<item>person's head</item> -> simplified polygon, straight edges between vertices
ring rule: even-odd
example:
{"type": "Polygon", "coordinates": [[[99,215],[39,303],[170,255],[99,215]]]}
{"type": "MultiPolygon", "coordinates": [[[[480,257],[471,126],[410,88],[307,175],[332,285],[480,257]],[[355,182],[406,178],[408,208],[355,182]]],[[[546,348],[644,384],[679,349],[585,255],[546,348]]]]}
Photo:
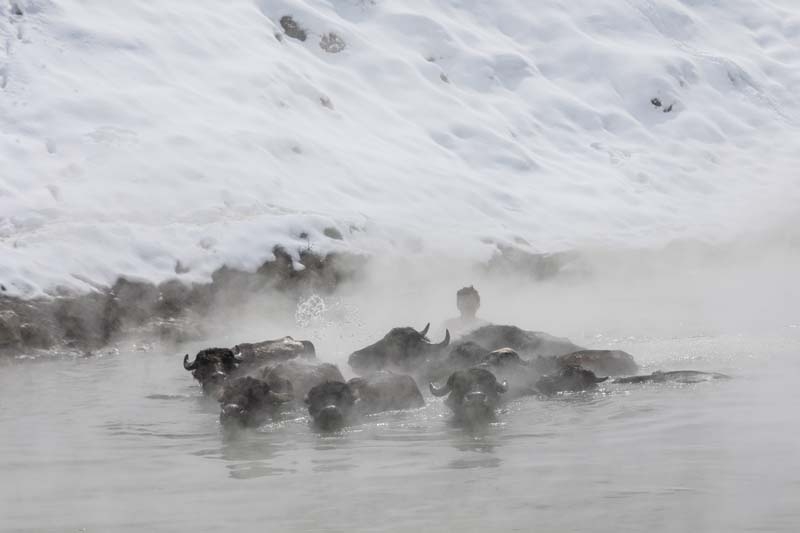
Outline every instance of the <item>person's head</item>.
{"type": "Polygon", "coordinates": [[[480,297],[478,291],[472,286],[465,287],[457,291],[457,305],[462,317],[468,317],[470,318],[475,316],[480,306],[480,297]]]}

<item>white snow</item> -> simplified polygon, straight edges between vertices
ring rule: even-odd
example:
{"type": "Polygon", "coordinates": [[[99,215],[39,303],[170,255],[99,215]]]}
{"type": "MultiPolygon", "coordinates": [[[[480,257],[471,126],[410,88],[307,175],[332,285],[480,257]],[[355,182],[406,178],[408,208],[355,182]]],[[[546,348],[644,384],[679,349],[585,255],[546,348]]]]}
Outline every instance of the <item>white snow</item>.
{"type": "Polygon", "coordinates": [[[177,261],[190,270],[179,278],[204,281],[221,264],[254,270],[279,243],[295,254],[301,249],[407,254],[437,252],[485,261],[501,242],[533,251],[553,251],[586,246],[658,247],[676,239],[723,240],[791,221],[800,206],[800,3],[795,0],[528,0],[258,0],[145,2],[58,0],[0,0],[0,281],[9,293],[30,297],[65,287],[87,291],[92,284],[110,284],[120,274],[159,281],[175,276],[177,261]],[[287,14],[308,31],[304,42],[285,36],[278,21],[287,14]],[[320,41],[342,43],[346,46],[336,54],[321,49],[320,41]],[[322,235],[326,227],[339,229],[343,242],[322,235]]]}

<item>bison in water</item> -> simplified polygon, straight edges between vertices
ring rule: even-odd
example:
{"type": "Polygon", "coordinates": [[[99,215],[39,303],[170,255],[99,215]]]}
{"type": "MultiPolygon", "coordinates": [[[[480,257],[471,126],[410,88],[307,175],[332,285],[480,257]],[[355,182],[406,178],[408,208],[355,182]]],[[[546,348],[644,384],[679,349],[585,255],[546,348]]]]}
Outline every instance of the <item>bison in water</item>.
{"type": "Polygon", "coordinates": [[[450,341],[449,331],[446,332],[444,341],[436,344],[431,343],[426,336],[429,328],[429,323],[421,332],[409,327],[394,328],[380,340],[369,346],[352,353],[349,357],[348,362],[351,367],[357,374],[362,375],[379,370],[398,370],[402,372],[412,372],[420,367],[426,360],[437,358],[450,341]]]}
{"type": "Polygon", "coordinates": [[[224,427],[255,427],[261,425],[274,415],[279,407],[290,400],[290,396],[274,392],[267,383],[249,376],[229,380],[225,385],[220,396],[221,411],[220,420],[224,427]]]}
{"type": "Polygon", "coordinates": [[[439,380],[455,371],[473,367],[485,368],[490,371],[500,380],[508,382],[509,390],[506,396],[511,398],[538,393],[537,381],[545,375],[557,376],[567,369],[574,367],[579,367],[604,375],[623,373],[636,367],[631,356],[625,352],[604,350],[588,350],[555,356],[536,356],[530,360],[524,360],[513,348],[502,348],[490,351],[471,341],[456,344],[447,357],[427,365],[423,373],[429,380],[439,380]]]}
{"type": "Polygon", "coordinates": [[[501,325],[487,325],[461,338],[447,357],[431,363],[426,370],[427,374],[433,377],[447,370],[451,371],[485,363],[487,355],[502,349],[509,349],[525,358],[532,368],[540,374],[555,373],[569,366],[580,366],[602,375],[627,375],[635,373],[638,368],[632,356],[625,352],[617,350],[589,350],[576,345],[567,339],[555,337],[542,332],[526,331],[515,326],[501,325]]]}
{"type": "Polygon", "coordinates": [[[393,410],[419,408],[425,405],[424,399],[414,379],[410,376],[384,371],[379,371],[364,377],[359,377],[351,379],[348,384],[354,392],[357,399],[356,407],[359,414],[364,415],[393,410]]]}
{"type": "Polygon", "coordinates": [[[555,356],[574,352],[585,349],[564,338],[555,337],[546,333],[523,330],[515,326],[505,325],[487,325],[476,330],[459,339],[460,342],[472,342],[485,348],[490,352],[501,348],[510,348],[527,358],[538,356],[555,356]]]}
{"type": "Polygon", "coordinates": [[[508,391],[507,382],[499,383],[493,373],[483,368],[470,368],[452,373],[445,384],[439,387],[431,382],[429,386],[432,394],[438,397],[448,395],[445,403],[454,413],[456,420],[460,422],[471,423],[490,420],[494,418],[495,411],[500,401],[500,395],[508,391]]]}
{"type": "Polygon", "coordinates": [[[582,350],[566,354],[558,357],[558,362],[561,367],[580,366],[595,373],[608,376],[629,375],[638,371],[638,367],[631,354],[620,350],[582,350]]]}
{"type": "Polygon", "coordinates": [[[552,395],[562,392],[579,392],[596,388],[597,384],[606,381],[609,377],[598,378],[592,370],[587,370],[577,366],[567,366],[554,375],[544,376],[536,382],[535,387],[541,394],[548,395],[552,395]]]}
{"type": "Polygon", "coordinates": [[[504,348],[490,352],[483,356],[477,366],[491,371],[498,379],[507,383],[508,387],[507,398],[514,398],[526,395],[536,394],[536,382],[544,373],[537,363],[543,358],[540,358],[531,361],[524,361],[517,352],[510,348],[504,348]]]}
{"type": "Polygon", "coordinates": [[[202,350],[198,353],[193,361],[189,363],[189,354],[185,355],[183,363],[185,369],[192,372],[193,377],[200,383],[205,393],[212,396],[218,396],[221,392],[226,379],[238,377],[256,373],[265,366],[272,365],[298,357],[314,357],[315,352],[313,344],[308,341],[297,341],[288,336],[284,338],[256,343],[239,344],[232,349],[224,348],[213,348],[202,350]]]}
{"type": "Polygon", "coordinates": [[[244,366],[262,366],[268,364],[273,364],[299,357],[314,358],[316,354],[314,344],[305,340],[299,341],[287,336],[282,338],[254,343],[240,343],[232,349],[244,366]]]}
{"type": "Polygon", "coordinates": [[[650,382],[661,383],[670,381],[681,383],[696,383],[720,379],[730,379],[729,375],[713,372],[705,372],[689,370],[682,370],[678,371],[657,371],[647,375],[632,376],[614,379],[612,383],[645,383],[650,382]]]}
{"type": "Polygon", "coordinates": [[[460,342],[453,345],[448,355],[442,358],[428,360],[417,372],[418,376],[424,381],[438,381],[447,378],[452,372],[472,367],[481,364],[486,357],[491,351],[473,342],[460,342]]]}
{"type": "Polygon", "coordinates": [[[325,430],[332,430],[339,429],[352,422],[352,413],[356,398],[350,386],[346,383],[339,381],[332,381],[317,385],[310,390],[305,401],[314,424],[319,428],[325,430]]]}
{"type": "Polygon", "coordinates": [[[290,394],[296,400],[302,401],[313,387],[327,381],[345,381],[337,366],[315,360],[299,359],[293,359],[270,366],[264,367],[261,372],[261,378],[269,384],[274,390],[290,394]]]}
{"type": "Polygon", "coordinates": [[[410,376],[384,372],[377,372],[366,377],[355,378],[346,383],[342,381],[330,381],[317,385],[310,390],[306,398],[306,403],[313,422],[318,428],[325,430],[339,429],[344,426],[356,423],[361,416],[392,410],[415,408],[424,406],[424,400],[415,382],[410,376]]]}
{"type": "Polygon", "coordinates": [[[210,348],[198,352],[194,360],[190,363],[188,354],[186,354],[183,361],[183,365],[186,370],[192,372],[192,376],[200,383],[205,394],[215,396],[220,393],[226,378],[238,368],[239,361],[233,351],[227,348],[210,348]]]}

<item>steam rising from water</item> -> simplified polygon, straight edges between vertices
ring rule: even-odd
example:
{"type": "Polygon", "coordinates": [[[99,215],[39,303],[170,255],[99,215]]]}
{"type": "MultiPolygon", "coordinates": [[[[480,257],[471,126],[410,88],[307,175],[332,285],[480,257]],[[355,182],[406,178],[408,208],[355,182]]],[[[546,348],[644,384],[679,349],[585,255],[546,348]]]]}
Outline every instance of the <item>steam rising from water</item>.
{"type": "Polygon", "coordinates": [[[521,269],[491,270],[453,258],[419,256],[374,258],[358,278],[340,287],[333,295],[305,294],[296,299],[278,295],[255,297],[245,305],[238,303],[233,312],[222,306],[211,318],[213,332],[227,341],[255,340],[288,334],[315,341],[320,357],[345,365],[347,354],[377,339],[394,326],[412,326],[419,329],[430,321],[432,341],[442,337],[444,320],[457,315],[455,292],[464,285],[475,285],[482,297],[481,317],[497,324],[512,324],[565,337],[589,347],[604,348],[630,338],[677,337],[772,331],[800,323],[800,285],[793,281],[800,265],[800,246],[786,240],[773,241],[744,241],[719,248],[697,243],[678,244],[659,250],[588,250],[566,260],[557,276],[543,280],[535,280],[535,273],[521,269]]]}
{"type": "Polygon", "coordinates": [[[250,301],[218,306],[208,319],[209,339],[191,345],[131,351],[129,343],[101,357],[6,366],[0,376],[0,470],[7,474],[0,488],[7,530],[208,531],[226,528],[282,530],[373,530],[377,519],[385,531],[403,531],[422,526],[433,531],[544,528],[575,530],[590,522],[596,531],[792,531],[799,518],[795,504],[800,462],[796,446],[797,358],[800,342],[797,284],[791,283],[800,259],[796,247],[744,246],[724,249],[677,248],[656,252],[590,252],[567,274],[539,283],[520,273],[488,274],[473,266],[442,258],[374,261],[364,276],[329,296],[306,294],[299,299],[275,294],[253,296],[250,301]],[[228,439],[219,431],[217,403],[204,398],[180,363],[183,351],[287,335],[314,340],[321,358],[344,364],[348,354],[399,325],[436,327],[455,312],[455,289],[472,283],[482,292],[482,317],[549,332],[592,347],[617,347],[633,353],[645,370],[690,368],[731,373],[731,382],[690,385],[629,386],[607,385],[599,393],[546,400],[527,398],[513,402],[499,415],[499,422],[473,434],[451,426],[447,409],[434,398],[423,409],[372,416],[361,425],[333,435],[316,434],[301,415],[228,439]]]}

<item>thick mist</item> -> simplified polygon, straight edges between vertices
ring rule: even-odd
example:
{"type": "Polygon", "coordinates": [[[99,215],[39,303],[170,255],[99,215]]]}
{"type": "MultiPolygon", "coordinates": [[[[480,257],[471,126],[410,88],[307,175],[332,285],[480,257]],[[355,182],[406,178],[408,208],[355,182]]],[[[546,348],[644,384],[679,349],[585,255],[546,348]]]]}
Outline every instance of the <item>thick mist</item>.
{"type": "Polygon", "coordinates": [[[687,243],[656,250],[587,250],[562,256],[559,269],[531,272],[507,263],[495,269],[443,257],[372,258],[365,270],[330,294],[267,292],[244,297],[223,293],[202,322],[205,337],[183,345],[161,344],[134,335],[88,357],[62,357],[5,365],[0,376],[0,470],[9,474],[0,488],[6,530],[213,531],[222,529],[300,531],[373,531],[376,519],[386,520],[384,531],[405,531],[423,525],[430,531],[526,530],[534,523],[567,532],[591,522],[597,531],[793,531],[798,519],[794,497],[800,460],[796,445],[797,350],[800,345],[800,291],[795,280],[800,254],[790,240],[780,238],[713,246],[687,243]],[[624,349],[633,355],[643,371],[689,369],[724,372],[733,378],[712,383],[629,386],[606,384],[599,391],[548,399],[532,396],[512,401],[499,412],[497,421],[475,433],[453,425],[444,402],[426,395],[425,407],[367,417],[358,425],[330,435],[315,431],[301,412],[232,438],[220,430],[218,404],[205,396],[181,363],[183,352],[289,335],[314,341],[320,359],[335,362],[348,377],[347,355],[384,335],[391,327],[432,325],[431,340],[440,340],[442,321],[455,315],[455,290],[472,283],[482,294],[481,318],[564,336],[586,347],[624,349]]]}
{"type": "Polygon", "coordinates": [[[494,269],[450,257],[418,255],[372,258],[358,275],[329,294],[317,294],[311,291],[295,295],[271,293],[220,305],[208,319],[209,342],[223,345],[289,335],[314,340],[321,358],[338,363],[345,372],[347,354],[383,336],[391,327],[410,326],[420,329],[431,322],[431,341],[442,339],[444,320],[458,315],[454,299],[457,289],[473,284],[481,294],[480,318],[499,324],[511,324],[568,338],[591,349],[624,345],[633,340],[776,332],[800,325],[800,286],[795,282],[800,262],[800,246],[784,237],[772,239],[744,240],[717,246],[690,241],[652,250],[590,249],[558,257],[558,269],[543,276],[525,264],[509,264],[494,269]]]}

